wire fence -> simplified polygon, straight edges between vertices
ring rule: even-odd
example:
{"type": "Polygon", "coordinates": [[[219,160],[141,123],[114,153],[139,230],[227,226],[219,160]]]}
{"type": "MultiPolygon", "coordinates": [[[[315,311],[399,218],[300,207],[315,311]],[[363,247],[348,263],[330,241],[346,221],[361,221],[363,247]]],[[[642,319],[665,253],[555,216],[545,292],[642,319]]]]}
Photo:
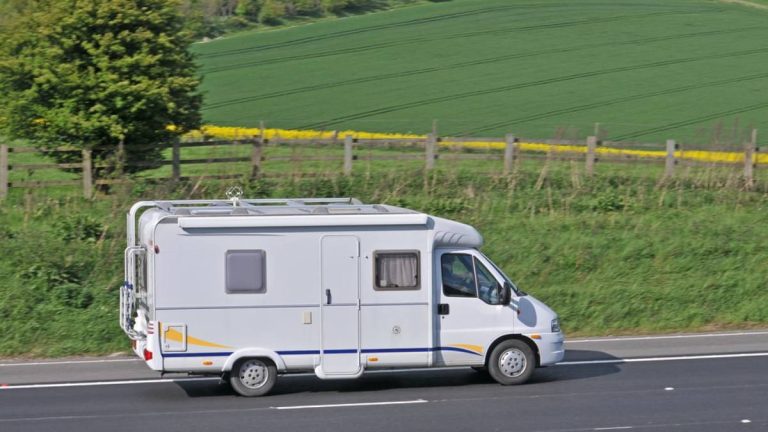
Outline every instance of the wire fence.
{"type": "Polygon", "coordinates": [[[596,165],[625,163],[663,165],[663,177],[673,178],[680,166],[724,166],[743,170],[744,187],[749,188],[754,184],[756,167],[768,163],[768,155],[758,154],[757,131],[753,130],[742,151],[716,151],[682,147],[674,140],[653,144],[635,145],[619,142],[601,142],[596,135],[582,140],[521,140],[511,134],[494,138],[442,137],[432,134],[417,138],[359,139],[351,135],[301,139],[259,135],[243,139],[225,140],[199,139],[178,141],[161,147],[164,158],[139,174],[123,175],[135,168],[148,168],[146,164],[130,164],[120,161],[116,170],[113,162],[94,160],[92,151],[61,148],[46,152],[46,157],[38,157],[38,149],[0,144],[0,198],[5,197],[11,188],[42,188],[56,186],[81,186],[84,196],[93,197],[95,186],[128,183],[141,179],[151,179],[159,181],[215,180],[243,178],[314,176],[331,173],[349,176],[362,164],[369,172],[373,164],[381,168],[410,168],[427,172],[443,165],[463,164],[482,173],[510,174],[522,159],[582,161],[586,175],[594,175],[596,165]],[[61,163],[50,162],[61,152],[69,152],[70,158],[79,162],[61,163]],[[490,170],[481,161],[495,161],[490,170]]]}

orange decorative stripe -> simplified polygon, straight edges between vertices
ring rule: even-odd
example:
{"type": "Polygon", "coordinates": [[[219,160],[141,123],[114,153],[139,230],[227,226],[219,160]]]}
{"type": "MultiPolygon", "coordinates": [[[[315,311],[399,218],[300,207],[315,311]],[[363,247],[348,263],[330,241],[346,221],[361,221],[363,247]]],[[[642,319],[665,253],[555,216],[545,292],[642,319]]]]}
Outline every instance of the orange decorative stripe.
{"type": "MultiPolygon", "coordinates": [[[[229,346],[218,344],[200,339],[187,335],[187,343],[193,345],[215,348],[232,348],[229,346]]],[[[173,341],[182,343],[183,341],[182,334],[176,330],[171,328],[164,332],[165,339],[173,341]]]]}

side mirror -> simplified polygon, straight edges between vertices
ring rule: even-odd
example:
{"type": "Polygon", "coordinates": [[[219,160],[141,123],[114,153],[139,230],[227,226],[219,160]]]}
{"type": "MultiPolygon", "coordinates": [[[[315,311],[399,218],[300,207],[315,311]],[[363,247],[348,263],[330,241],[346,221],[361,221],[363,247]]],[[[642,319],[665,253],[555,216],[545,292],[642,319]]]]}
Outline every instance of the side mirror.
{"type": "Polygon", "coordinates": [[[512,291],[511,286],[508,282],[504,282],[503,286],[499,286],[499,300],[501,305],[509,305],[511,301],[511,297],[512,291]]]}

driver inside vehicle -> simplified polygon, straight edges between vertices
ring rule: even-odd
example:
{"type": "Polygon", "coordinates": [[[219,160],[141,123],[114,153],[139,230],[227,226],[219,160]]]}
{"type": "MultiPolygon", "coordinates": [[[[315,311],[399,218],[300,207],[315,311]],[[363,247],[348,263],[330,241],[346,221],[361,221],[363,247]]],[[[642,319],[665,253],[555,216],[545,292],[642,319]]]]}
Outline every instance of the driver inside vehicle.
{"type": "Polygon", "coordinates": [[[448,296],[461,297],[477,297],[489,304],[499,304],[499,298],[500,286],[496,279],[484,265],[471,255],[463,254],[444,254],[441,258],[441,270],[444,294],[448,296]]]}
{"type": "Polygon", "coordinates": [[[443,289],[444,293],[449,296],[468,297],[476,297],[477,295],[472,265],[471,257],[467,255],[451,254],[444,254],[441,258],[443,289]]]}

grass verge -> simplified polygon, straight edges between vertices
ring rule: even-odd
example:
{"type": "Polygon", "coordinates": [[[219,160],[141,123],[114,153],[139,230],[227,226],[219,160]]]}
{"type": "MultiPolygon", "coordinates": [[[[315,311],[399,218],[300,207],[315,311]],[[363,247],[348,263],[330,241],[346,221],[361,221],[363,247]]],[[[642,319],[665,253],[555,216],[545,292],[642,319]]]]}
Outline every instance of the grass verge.
{"type": "MultiPolygon", "coordinates": [[[[367,202],[382,202],[405,206],[470,223],[483,233],[487,242],[483,250],[526,290],[559,311],[566,331],[570,336],[660,332],[756,326],[768,324],[768,293],[765,289],[768,265],[768,225],[763,223],[768,205],[765,189],[750,192],[739,189],[734,179],[716,171],[683,175],[672,181],[661,182],[654,171],[608,169],[591,178],[584,176],[578,163],[523,162],[511,176],[479,175],[473,170],[445,168],[426,174],[418,170],[356,172],[349,179],[330,172],[322,177],[244,181],[247,197],[293,197],[356,196],[367,202]]],[[[117,326],[117,289],[122,279],[122,251],[124,247],[124,214],[132,202],[141,199],[222,197],[227,184],[202,182],[172,186],[138,182],[128,189],[115,189],[93,201],[74,197],[71,192],[13,193],[0,207],[0,238],[4,251],[0,258],[0,316],[4,317],[0,356],[53,356],[106,353],[127,348],[127,341],[117,326]]]]}

